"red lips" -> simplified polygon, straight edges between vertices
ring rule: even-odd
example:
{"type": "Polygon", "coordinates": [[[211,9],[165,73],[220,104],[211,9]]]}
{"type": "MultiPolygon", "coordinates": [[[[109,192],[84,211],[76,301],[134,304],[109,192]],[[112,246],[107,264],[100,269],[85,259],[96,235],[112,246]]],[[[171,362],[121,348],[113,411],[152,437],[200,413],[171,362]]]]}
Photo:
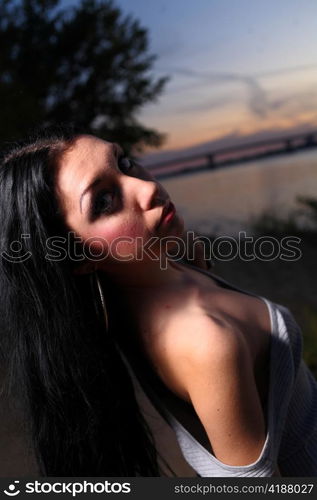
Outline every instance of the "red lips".
{"type": "Polygon", "coordinates": [[[169,222],[173,217],[176,211],[174,204],[170,201],[164,206],[160,220],[157,227],[161,225],[161,223],[165,222],[169,222]]]}

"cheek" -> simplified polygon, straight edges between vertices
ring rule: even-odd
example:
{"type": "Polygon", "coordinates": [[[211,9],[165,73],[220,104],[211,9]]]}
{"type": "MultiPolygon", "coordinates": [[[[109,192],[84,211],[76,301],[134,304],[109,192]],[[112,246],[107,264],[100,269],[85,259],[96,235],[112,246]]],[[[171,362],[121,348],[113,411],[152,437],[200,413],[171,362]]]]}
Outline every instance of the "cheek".
{"type": "Polygon", "coordinates": [[[110,250],[110,255],[116,258],[119,256],[134,254],[136,250],[136,241],[138,241],[138,246],[140,246],[140,239],[147,239],[147,232],[144,224],[140,221],[131,220],[119,224],[114,221],[109,221],[98,224],[94,228],[89,230],[85,235],[86,247],[88,246],[90,252],[95,256],[108,255],[110,250]]]}
{"type": "Polygon", "coordinates": [[[116,223],[116,221],[106,222],[98,227],[93,232],[94,235],[97,235],[104,239],[110,243],[116,239],[123,237],[131,238],[142,237],[146,236],[147,232],[146,228],[143,222],[134,220],[129,220],[120,223],[116,223]]]}

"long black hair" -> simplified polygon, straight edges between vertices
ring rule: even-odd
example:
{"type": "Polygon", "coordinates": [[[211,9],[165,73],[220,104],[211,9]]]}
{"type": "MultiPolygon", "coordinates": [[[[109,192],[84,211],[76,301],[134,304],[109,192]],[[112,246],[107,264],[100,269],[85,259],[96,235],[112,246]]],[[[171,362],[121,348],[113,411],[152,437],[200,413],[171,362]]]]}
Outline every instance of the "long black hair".
{"type": "Polygon", "coordinates": [[[74,263],[68,252],[61,258],[48,258],[47,242],[53,237],[66,237],[67,231],[54,190],[54,172],[60,156],[72,145],[77,136],[75,131],[60,128],[44,132],[29,140],[15,144],[2,155],[0,170],[0,326],[2,363],[5,370],[6,389],[22,404],[27,428],[31,436],[40,472],[44,476],[158,476],[159,472],[153,439],[137,403],[131,379],[111,331],[106,331],[103,313],[96,303],[92,280],[89,275],[73,275],[74,263]]]}

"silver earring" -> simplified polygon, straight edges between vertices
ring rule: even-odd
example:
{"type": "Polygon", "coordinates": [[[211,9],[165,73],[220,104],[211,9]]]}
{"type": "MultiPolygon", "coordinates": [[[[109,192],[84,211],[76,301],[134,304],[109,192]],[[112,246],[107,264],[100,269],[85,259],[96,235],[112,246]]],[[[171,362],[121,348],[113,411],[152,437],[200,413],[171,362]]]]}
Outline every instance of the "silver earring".
{"type": "Polygon", "coordinates": [[[107,332],[108,330],[109,323],[108,319],[108,315],[104,297],[100,281],[97,271],[95,271],[94,274],[97,285],[100,298],[102,307],[104,314],[106,329],[107,332]]]}

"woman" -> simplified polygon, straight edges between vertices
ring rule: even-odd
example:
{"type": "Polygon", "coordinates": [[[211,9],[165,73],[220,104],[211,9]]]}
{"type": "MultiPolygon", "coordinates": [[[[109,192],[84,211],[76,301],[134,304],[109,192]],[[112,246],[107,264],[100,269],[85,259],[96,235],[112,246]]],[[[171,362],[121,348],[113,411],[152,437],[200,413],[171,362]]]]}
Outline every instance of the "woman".
{"type": "MultiPolygon", "coordinates": [[[[45,132],[34,140],[14,146],[3,158],[0,171],[1,229],[1,324],[3,363],[8,388],[23,409],[41,474],[49,476],[160,476],[155,447],[143,414],[137,403],[131,379],[132,370],[155,406],[174,429],[185,458],[199,475],[312,475],[317,472],[316,440],[317,421],[311,417],[317,396],[317,385],[300,358],[298,327],[291,316],[283,322],[290,343],[281,346],[286,350],[285,365],[289,370],[285,397],[276,399],[274,381],[277,350],[274,338],[273,304],[233,286],[180,260],[166,257],[184,233],[183,221],[171,203],[165,190],[144,168],[125,157],[120,147],[89,135],[61,131],[45,132]],[[299,393],[308,395],[302,418],[296,414],[299,393]],[[303,428],[305,441],[302,447],[303,428]]],[[[276,322],[275,334],[280,327],[276,322]]]]}

